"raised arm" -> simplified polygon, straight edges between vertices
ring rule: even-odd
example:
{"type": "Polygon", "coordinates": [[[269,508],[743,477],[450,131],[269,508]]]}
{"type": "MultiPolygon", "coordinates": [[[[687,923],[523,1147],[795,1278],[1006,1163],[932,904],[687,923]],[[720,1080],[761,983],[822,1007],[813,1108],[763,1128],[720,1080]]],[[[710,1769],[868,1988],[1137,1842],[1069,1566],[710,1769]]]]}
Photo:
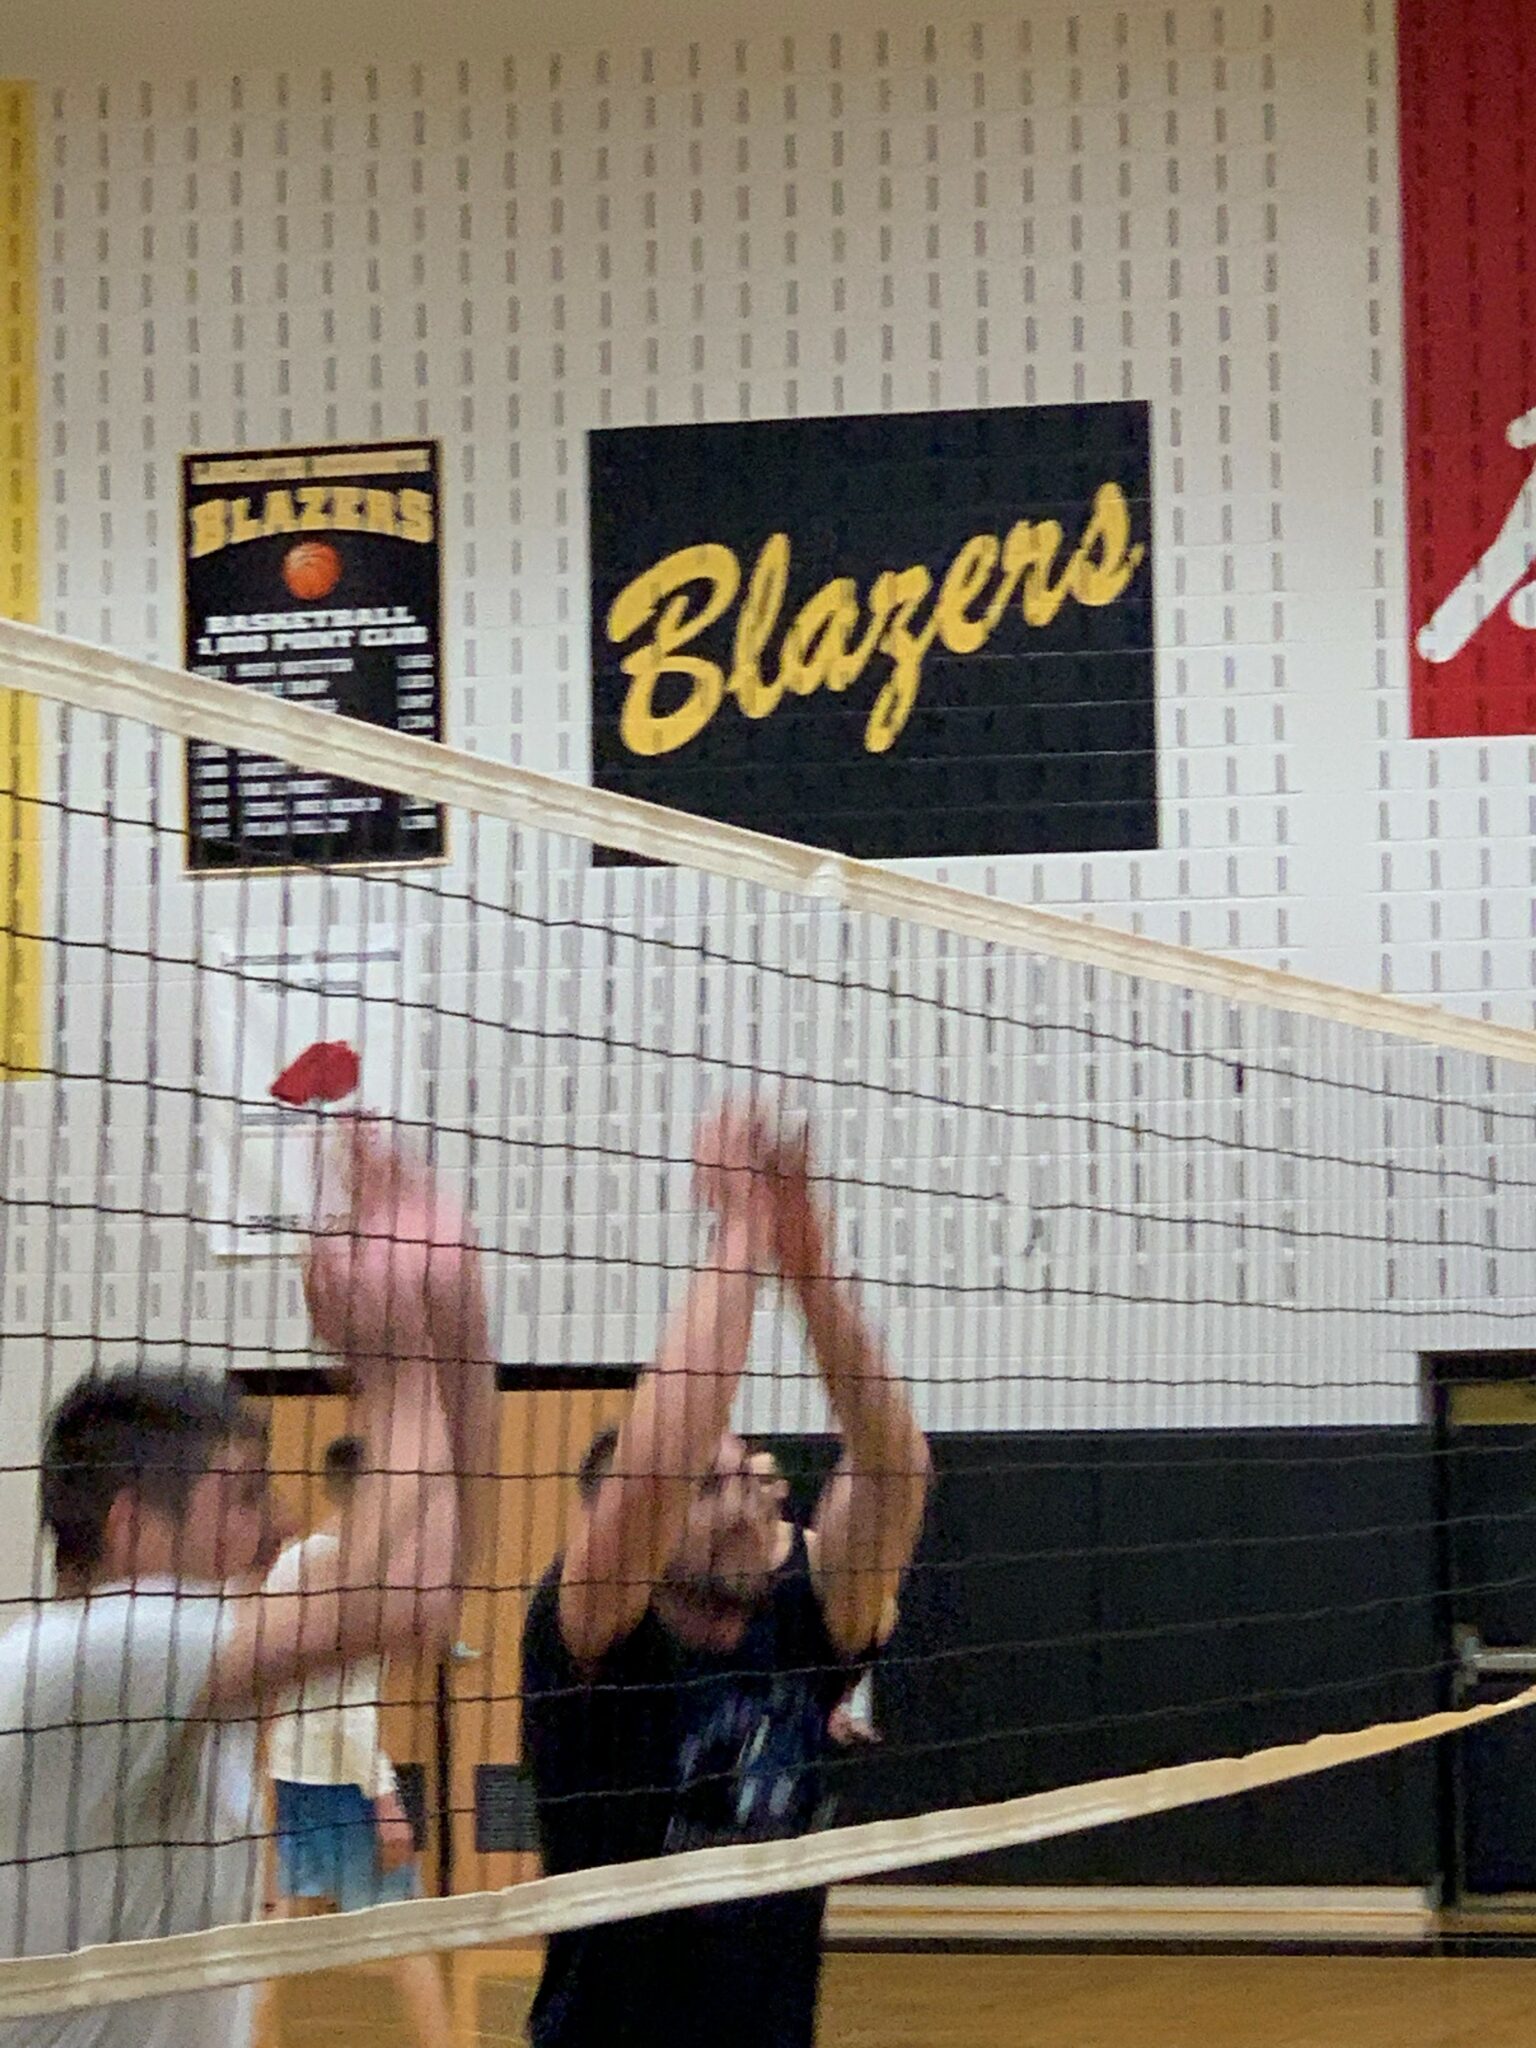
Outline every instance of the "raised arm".
{"type": "Polygon", "coordinates": [[[316,1340],[346,1363],[353,1390],[352,1429],[365,1440],[365,1470],[351,1511],[347,1543],[306,1577],[302,1590],[260,1592],[240,1599],[210,1677],[206,1703],[214,1710],[238,1714],[274,1698],[313,1670],[393,1651],[436,1652],[447,1647],[456,1623],[461,1566],[462,1434],[475,1405],[465,1392],[466,1358],[485,1341],[474,1319],[480,1280],[467,1232],[426,1169],[410,1162],[372,1127],[360,1123],[351,1134],[348,1163],[351,1213],[344,1227],[315,1238],[306,1270],[306,1291],[316,1340]]]}
{"type": "Polygon", "coordinates": [[[774,1176],[776,1260],[799,1305],[840,1432],[843,1455],[819,1502],[812,1529],[813,1572],[830,1637],[845,1657],[860,1657],[882,1640],[919,1533],[931,1470],[930,1452],[908,1399],[848,1286],[833,1271],[831,1218],[812,1188],[805,1140],[780,1147],[774,1176]]]}
{"type": "Polygon", "coordinates": [[[441,1368],[438,1381],[448,1425],[459,1504],[458,1582],[461,1589],[486,1579],[493,1545],[494,1499],[499,1460],[499,1409],[482,1260],[470,1225],[459,1206],[439,1187],[434,1190],[430,1221],[436,1267],[432,1283],[434,1348],[441,1368]]]}
{"type": "Polygon", "coordinates": [[[773,1213],[767,1178],[767,1142],[755,1121],[728,1107],[701,1126],[696,1155],[696,1197],[715,1215],[711,1252],[667,1326],[656,1361],[638,1383],[607,1474],[578,1519],[565,1553],[559,1592],[560,1626],[566,1646],[577,1663],[590,1665],[637,1626],[682,1535],[693,1489],[711,1465],[745,1366],[759,1285],[771,1259],[773,1213]]]}

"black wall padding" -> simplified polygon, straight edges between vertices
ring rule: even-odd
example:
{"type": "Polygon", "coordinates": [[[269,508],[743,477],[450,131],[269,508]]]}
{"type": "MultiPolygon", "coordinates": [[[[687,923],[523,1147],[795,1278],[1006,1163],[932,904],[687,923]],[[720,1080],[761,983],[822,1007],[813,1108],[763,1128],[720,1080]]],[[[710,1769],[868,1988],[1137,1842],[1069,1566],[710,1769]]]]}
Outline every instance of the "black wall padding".
{"type": "MultiPolygon", "coordinates": [[[[937,1437],[930,1516],[898,1629],[876,1683],[886,1746],[840,1770],[846,1819],[984,1801],[1429,1712],[1442,1703],[1432,1447],[1427,1430],[937,1437]]],[[[1438,1863],[1434,1752],[1419,1748],[1235,1799],[978,1859],[922,1877],[1020,1884],[1420,1885],[1431,1881],[1438,1863]]],[[[830,1447],[780,1444],[803,1507],[812,1499],[830,1447]]]]}

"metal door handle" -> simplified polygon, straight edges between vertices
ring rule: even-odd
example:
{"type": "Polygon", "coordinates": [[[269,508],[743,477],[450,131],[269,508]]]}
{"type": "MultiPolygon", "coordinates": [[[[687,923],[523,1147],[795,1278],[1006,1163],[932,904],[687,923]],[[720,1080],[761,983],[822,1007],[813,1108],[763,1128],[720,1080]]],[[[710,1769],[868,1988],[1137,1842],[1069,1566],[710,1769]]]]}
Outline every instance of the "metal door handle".
{"type": "Polygon", "coordinates": [[[1464,1683],[1470,1685],[1482,1679],[1498,1676],[1527,1677],[1536,1678],[1536,1645],[1485,1646],[1475,1628],[1461,1628],[1456,1631],[1456,1645],[1460,1675],[1464,1683]]]}

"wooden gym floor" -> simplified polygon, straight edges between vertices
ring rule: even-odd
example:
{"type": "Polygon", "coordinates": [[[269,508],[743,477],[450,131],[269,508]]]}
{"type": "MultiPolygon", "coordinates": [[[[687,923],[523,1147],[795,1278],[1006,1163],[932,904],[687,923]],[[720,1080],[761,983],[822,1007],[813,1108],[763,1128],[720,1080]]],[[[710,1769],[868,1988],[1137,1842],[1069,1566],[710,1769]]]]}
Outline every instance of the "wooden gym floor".
{"type": "MultiPolygon", "coordinates": [[[[1514,2048],[1536,2037],[1536,1961],[1498,1958],[1456,1960],[1433,1956],[1111,1955],[1020,1954],[844,1953],[828,1957],[819,2048],[1411,2048],[1514,2048]]],[[[369,1969],[291,1980],[273,1987],[259,2048],[410,2048],[387,1976],[369,1969]]],[[[460,2048],[519,2048],[532,1984],[527,1958],[476,1954],[453,1965],[460,2048]]]]}

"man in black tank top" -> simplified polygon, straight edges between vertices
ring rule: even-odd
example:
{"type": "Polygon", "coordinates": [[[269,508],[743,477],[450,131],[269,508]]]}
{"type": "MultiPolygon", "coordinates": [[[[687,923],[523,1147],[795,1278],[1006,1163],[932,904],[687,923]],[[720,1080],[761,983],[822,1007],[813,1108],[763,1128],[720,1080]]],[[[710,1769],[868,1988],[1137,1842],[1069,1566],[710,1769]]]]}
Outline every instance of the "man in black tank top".
{"type": "MultiPolygon", "coordinates": [[[[804,1142],[776,1143],[755,1119],[728,1108],[700,1127],[697,1196],[714,1218],[714,1243],[619,1429],[597,1439],[583,1464],[572,1540],[536,1591],[523,1641],[524,1743],[538,1802],[545,1867],[550,1874],[716,1845],[798,1837],[823,1823],[827,1719],[876,1642],[918,1535],[929,1470],[928,1450],[905,1395],[832,1265],[829,1220],[812,1192],[804,1142]],[[781,1557],[776,1506],[728,1424],[748,1350],[758,1286],[774,1270],[798,1302],[842,1437],[842,1459],[823,1493],[807,1543],[781,1557]]],[[[802,1891],[570,1931],[551,1938],[529,2031],[536,2048],[806,2048],[814,2041],[824,1892],[802,1891]]]]}

